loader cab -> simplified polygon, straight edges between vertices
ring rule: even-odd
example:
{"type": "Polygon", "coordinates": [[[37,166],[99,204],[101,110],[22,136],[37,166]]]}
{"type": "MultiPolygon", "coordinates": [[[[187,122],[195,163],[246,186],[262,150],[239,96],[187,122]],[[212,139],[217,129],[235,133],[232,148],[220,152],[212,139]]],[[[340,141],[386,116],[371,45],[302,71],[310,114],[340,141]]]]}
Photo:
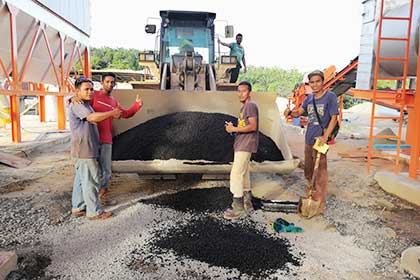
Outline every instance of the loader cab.
{"type": "MultiPolygon", "coordinates": [[[[155,54],[154,63],[145,59],[148,53],[140,53],[140,64],[145,68],[149,69],[158,82],[152,82],[162,90],[170,89],[193,90],[218,90],[218,84],[226,84],[225,80],[229,81],[230,69],[236,67],[236,63],[231,63],[231,57],[227,57],[230,63],[226,63],[226,59],[220,59],[216,62],[215,45],[215,22],[216,14],[208,12],[182,11],[164,10],[160,12],[160,30],[156,25],[148,24],[145,29],[146,33],[153,34],[157,33],[157,37],[159,41],[159,47],[153,53],[155,54]]],[[[225,31],[225,37],[230,38],[233,34],[233,26],[226,26],[225,31]]],[[[228,90],[236,90],[236,84],[231,84],[228,90]]],[[[218,51],[220,57],[220,45],[218,51]]]]}
{"type": "Polygon", "coordinates": [[[203,12],[179,11],[160,11],[161,20],[160,39],[160,63],[170,63],[173,55],[181,53],[186,44],[193,49],[194,53],[198,55],[201,55],[204,63],[214,63],[215,54],[214,45],[214,22],[216,15],[215,13],[203,12]]]}

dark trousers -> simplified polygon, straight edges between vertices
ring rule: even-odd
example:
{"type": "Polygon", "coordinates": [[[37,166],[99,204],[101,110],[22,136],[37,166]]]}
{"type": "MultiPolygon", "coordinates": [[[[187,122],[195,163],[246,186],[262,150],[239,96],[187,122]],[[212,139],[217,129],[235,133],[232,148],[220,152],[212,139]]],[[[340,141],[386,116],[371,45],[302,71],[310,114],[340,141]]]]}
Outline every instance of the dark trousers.
{"type": "Polygon", "coordinates": [[[241,67],[240,63],[239,65],[238,63],[236,67],[231,69],[230,72],[231,74],[230,83],[236,83],[240,72],[241,67]]]}
{"type": "MultiPolygon", "coordinates": [[[[325,201],[327,197],[328,191],[328,184],[327,161],[327,157],[325,154],[321,154],[317,175],[315,179],[315,185],[314,200],[320,200],[325,201]]],[[[304,174],[306,179],[311,182],[314,169],[315,162],[317,151],[313,149],[312,145],[305,144],[304,174]]]]}

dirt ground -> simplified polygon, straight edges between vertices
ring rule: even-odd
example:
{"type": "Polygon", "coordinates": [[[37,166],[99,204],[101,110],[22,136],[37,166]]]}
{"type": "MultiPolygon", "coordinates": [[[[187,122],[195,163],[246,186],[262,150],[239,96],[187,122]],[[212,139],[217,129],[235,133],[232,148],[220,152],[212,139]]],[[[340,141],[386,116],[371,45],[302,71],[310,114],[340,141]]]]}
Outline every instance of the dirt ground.
{"type": "MultiPolygon", "coordinates": [[[[22,169],[15,169],[0,165],[0,248],[17,250],[19,258],[19,270],[11,274],[8,279],[258,279],[258,277],[241,274],[234,270],[229,272],[222,267],[212,267],[205,263],[185,258],[180,260],[171,253],[164,256],[169,263],[155,259],[139,259],[141,269],[129,268],[128,263],[133,263],[132,249],[147,245],[152,230],[189,220],[192,214],[181,214],[174,210],[153,207],[140,203],[143,198],[194,188],[228,187],[228,181],[205,181],[185,176],[174,180],[150,180],[142,178],[135,174],[114,174],[110,189],[110,196],[118,201],[119,205],[109,208],[117,215],[109,221],[93,222],[70,217],[73,168],[69,155],[68,141],[60,144],[48,146],[31,154],[32,165],[22,169]]],[[[420,246],[420,209],[384,192],[367,172],[365,158],[341,158],[338,153],[349,153],[367,145],[365,138],[351,137],[351,133],[342,133],[329,153],[329,195],[326,214],[307,221],[294,214],[256,211],[248,218],[276,237],[287,239],[296,255],[303,254],[300,266],[292,267],[286,272],[273,272],[268,278],[275,279],[416,279],[400,269],[399,264],[401,252],[410,246],[420,246]],[[275,234],[267,224],[279,217],[283,218],[303,228],[305,232],[275,234]]],[[[303,194],[305,183],[302,169],[298,168],[293,173],[283,176],[259,174],[253,174],[254,194],[261,194],[270,199],[296,199],[303,194]]],[[[303,143],[302,131],[294,127],[286,127],[289,143],[294,155],[302,159],[303,143]]],[[[393,170],[392,162],[382,159],[373,161],[373,170],[393,170]]],[[[220,218],[221,212],[214,216],[220,218]]]]}

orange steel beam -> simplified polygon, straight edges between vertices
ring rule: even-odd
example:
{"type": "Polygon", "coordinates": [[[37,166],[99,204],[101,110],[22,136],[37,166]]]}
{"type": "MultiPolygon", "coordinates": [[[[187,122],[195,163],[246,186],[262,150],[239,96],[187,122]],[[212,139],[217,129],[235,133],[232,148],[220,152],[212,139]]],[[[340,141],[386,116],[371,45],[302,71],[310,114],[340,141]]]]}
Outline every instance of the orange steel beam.
{"type": "Polygon", "coordinates": [[[76,54],[76,48],[78,44],[77,40],[76,42],[75,40],[71,54],[68,65],[67,70],[65,72],[65,79],[67,80],[70,74],[70,73],[72,66],[75,54],[76,54]]]}
{"type": "MultiPolygon", "coordinates": [[[[375,59],[374,76],[373,83],[372,102],[370,124],[369,134],[368,149],[367,171],[370,172],[371,166],[372,153],[373,145],[373,140],[372,136],[374,131],[374,123],[375,109],[377,97],[378,90],[377,85],[379,74],[379,59],[375,59]]],[[[384,9],[384,0],[381,0],[381,8],[380,12],[378,28],[377,53],[377,57],[381,57],[381,48],[382,28],[382,17],[384,9]]]]}
{"type": "MultiPolygon", "coordinates": [[[[398,100],[399,100],[403,97],[397,91],[393,90],[377,90],[376,98],[383,102],[376,101],[377,104],[382,103],[389,107],[393,108],[398,109],[400,108],[398,100]]],[[[358,99],[373,100],[373,90],[362,90],[353,88],[349,90],[349,94],[353,97],[358,99]]],[[[404,104],[408,106],[413,106],[415,101],[414,91],[406,91],[404,104]]]]}
{"type": "Polygon", "coordinates": [[[90,52],[88,47],[85,47],[84,54],[84,73],[85,77],[91,78],[90,61],[90,52]]]}
{"type": "Polygon", "coordinates": [[[409,177],[413,179],[417,179],[418,177],[419,164],[420,150],[420,95],[419,97],[420,91],[420,55],[418,55],[417,69],[416,84],[416,94],[417,98],[415,98],[411,121],[414,123],[411,127],[413,129],[412,133],[413,137],[411,144],[412,148],[411,149],[410,158],[409,173],[409,177]]]}
{"type": "Polygon", "coordinates": [[[11,82],[9,76],[9,74],[1,58],[0,59],[0,67],[2,70],[6,79],[10,82],[9,83],[11,82]]]}
{"type": "MultiPolygon", "coordinates": [[[[22,36],[23,39],[21,40],[20,41],[17,48],[17,52],[20,53],[25,44],[26,38],[28,38],[31,31],[31,28],[28,27],[26,32],[22,36]]],[[[37,21],[38,20],[34,19],[32,21],[32,26],[35,27],[36,27],[37,21]]],[[[10,62],[7,68],[5,69],[11,69],[11,62],[10,62]]]]}
{"type": "Polygon", "coordinates": [[[82,67],[83,69],[84,65],[84,64],[81,51],[80,48],[79,44],[78,46],[77,44],[77,52],[80,65],[80,67],[82,67]]]}
{"type": "Polygon", "coordinates": [[[23,80],[27,66],[28,66],[30,60],[31,60],[33,52],[35,47],[41,30],[41,26],[38,26],[33,37],[26,57],[23,65],[21,71],[19,79],[20,83],[23,80]]]}
{"type": "Polygon", "coordinates": [[[323,85],[323,88],[326,89],[330,88],[332,84],[339,80],[343,79],[345,75],[358,66],[358,60],[355,60],[342,71],[338,73],[335,77],[330,80],[323,85]]]}
{"type": "MultiPolygon", "coordinates": [[[[16,21],[16,17],[19,12],[17,8],[7,3],[9,14],[10,31],[11,53],[12,79],[11,87],[13,91],[19,89],[18,76],[18,61],[17,38],[16,21]]],[[[10,96],[10,115],[11,119],[12,141],[17,143],[21,142],[21,135],[20,112],[20,104],[18,96],[10,96]]]]}
{"type": "MultiPolygon", "coordinates": [[[[60,33],[59,32],[60,46],[60,79],[59,90],[63,92],[66,88],[64,84],[64,78],[65,72],[64,67],[64,35],[60,33]]],[[[58,129],[60,130],[64,130],[66,126],[66,118],[65,114],[64,97],[62,96],[57,96],[57,101],[58,125],[58,129]]]]}
{"type": "MultiPolygon", "coordinates": [[[[44,122],[46,121],[45,106],[45,96],[40,96],[38,97],[39,105],[39,112],[40,122],[44,122]]],[[[36,90],[43,91],[45,91],[45,87],[44,84],[40,83],[36,84],[36,90]]]]}
{"type": "Polygon", "coordinates": [[[340,95],[339,100],[339,109],[340,107],[339,114],[339,118],[338,120],[340,127],[342,122],[343,108],[343,95],[340,95]]]}
{"type": "Polygon", "coordinates": [[[323,71],[324,75],[324,81],[327,82],[333,80],[335,77],[336,71],[336,67],[334,66],[329,66],[328,68],[323,71]]]}
{"type": "Polygon", "coordinates": [[[68,91],[71,92],[75,92],[75,88],[73,84],[69,82],[67,83],[68,89],[68,91]]]}
{"type": "Polygon", "coordinates": [[[23,89],[10,90],[0,89],[0,95],[11,96],[18,96],[16,97],[23,96],[47,96],[51,95],[58,96],[67,96],[72,94],[70,93],[65,91],[61,92],[57,92],[41,91],[37,90],[35,91],[21,90],[23,89]]]}
{"type": "Polygon", "coordinates": [[[56,78],[57,84],[60,84],[60,80],[59,76],[57,72],[56,66],[54,61],[54,57],[51,50],[47,35],[45,30],[45,26],[43,26],[42,29],[42,31],[45,43],[46,43],[47,50],[49,55],[51,64],[56,78]]]}
{"type": "MultiPolygon", "coordinates": [[[[414,105],[413,107],[409,107],[407,108],[408,114],[407,126],[406,131],[406,144],[412,145],[415,141],[415,137],[414,133],[419,130],[415,127],[416,123],[415,118],[415,114],[414,105]]],[[[411,148],[409,152],[408,154],[412,153],[411,152],[411,148]]]]}
{"type": "MultiPolygon", "coordinates": [[[[400,149],[402,138],[401,140],[403,124],[404,116],[404,112],[406,109],[406,102],[405,104],[406,99],[405,97],[407,92],[406,87],[408,72],[409,52],[410,50],[412,18],[414,4],[414,0],[410,0],[410,9],[409,13],[408,22],[407,35],[408,33],[405,49],[403,76],[402,86],[400,95],[401,94],[399,103],[400,107],[400,113],[398,130],[397,149],[397,154],[398,156],[396,161],[395,170],[394,169],[395,174],[399,174],[399,156],[401,152],[401,147],[400,149]]],[[[380,54],[377,55],[380,56],[380,54]]],[[[381,58],[376,58],[379,59],[381,58]]]]}

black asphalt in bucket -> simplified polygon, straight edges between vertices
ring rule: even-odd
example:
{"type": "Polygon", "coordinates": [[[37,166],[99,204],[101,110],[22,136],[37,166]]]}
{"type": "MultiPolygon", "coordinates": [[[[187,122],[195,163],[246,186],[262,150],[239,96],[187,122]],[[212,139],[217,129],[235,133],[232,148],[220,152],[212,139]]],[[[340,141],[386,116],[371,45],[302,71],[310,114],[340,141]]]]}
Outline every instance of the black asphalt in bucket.
{"type": "MultiPolygon", "coordinates": [[[[166,160],[170,159],[189,160],[204,160],[222,163],[233,162],[233,147],[234,137],[227,133],[224,128],[225,121],[230,121],[236,124],[237,120],[235,117],[229,115],[217,113],[189,112],[180,112],[157,117],[139,125],[113,138],[113,151],[112,156],[113,160],[152,160],[157,159],[166,160]]],[[[280,151],[272,140],[264,134],[260,133],[260,144],[257,153],[252,156],[252,160],[259,162],[266,161],[280,161],[284,159],[280,151]]]]}

